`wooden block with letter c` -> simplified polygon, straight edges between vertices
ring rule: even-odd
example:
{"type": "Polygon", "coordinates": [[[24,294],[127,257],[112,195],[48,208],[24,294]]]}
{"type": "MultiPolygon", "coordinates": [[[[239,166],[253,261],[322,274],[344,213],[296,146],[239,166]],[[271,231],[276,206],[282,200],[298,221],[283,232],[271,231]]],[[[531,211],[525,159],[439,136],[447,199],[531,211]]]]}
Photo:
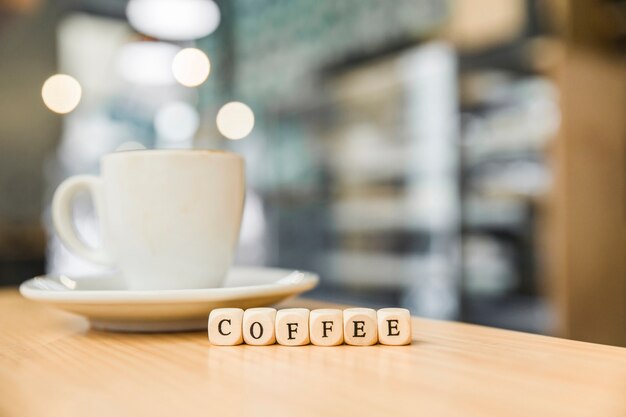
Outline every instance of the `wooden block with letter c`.
{"type": "Polygon", "coordinates": [[[244,310],[237,308],[222,308],[212,310],[208,319],[208,336],[210,343],[214,345],[227,346],[240,345],[243,341],[243,334],[242,327],[244,310]]]}

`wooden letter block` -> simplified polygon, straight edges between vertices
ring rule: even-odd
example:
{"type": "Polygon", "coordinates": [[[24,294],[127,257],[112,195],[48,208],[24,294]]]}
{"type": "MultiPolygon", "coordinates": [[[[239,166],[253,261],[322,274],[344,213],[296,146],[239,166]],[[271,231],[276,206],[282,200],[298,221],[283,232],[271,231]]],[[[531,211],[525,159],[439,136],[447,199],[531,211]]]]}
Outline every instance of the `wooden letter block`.
{"type": "Polygon", "coordinates": [[[245,310],[243,317],[243,338],[246,344],[253,345],[270,345],[276,343],[275,332],[276,309],[272,308],[253,308],[245,310]]]}
{"type": "Polygon", "coordinates": [[[277,312],[275,324],[276,324],[276,340],[279,344],[289,346],[300,346],[309,344],[309,310],[305,308],[293,308],[289,309],[282,309],[277,312]]]}
{"type": "Polygon", "coordinates": [[[367,308],[350,308],[343,311],[343,318],[344,340],[347,345],[366,346],[376,344],[378,340],[377,331],[377,316],[375,310],[367,308]]]}
{"type": "Polygon", "coordinates": [[[405,345],[410,344],[412,339],[411,330],[411,319],[409,310],[401,308],[384,308],[377,311],[378,323],[378,336],[380,344],[389,345],[405,345]]]}
{"type": "Polygon", "coordinates": [[[219,308],[211,311],[208,320],[208,336],[210,343],[214,345],[229,346],[238,345],[243,342],[243,337],[242,326],[244,311],[239,308],[219,308]]]}
{"type": "Polygon", "coordinates": [[[311,311],[309,319],[310,331],[310,339],[312,344],[319,346],[336,346],[342,344],[344,340],[343,333],[343,314],[342,310],[336,309],[318,309],[311,311]]]}

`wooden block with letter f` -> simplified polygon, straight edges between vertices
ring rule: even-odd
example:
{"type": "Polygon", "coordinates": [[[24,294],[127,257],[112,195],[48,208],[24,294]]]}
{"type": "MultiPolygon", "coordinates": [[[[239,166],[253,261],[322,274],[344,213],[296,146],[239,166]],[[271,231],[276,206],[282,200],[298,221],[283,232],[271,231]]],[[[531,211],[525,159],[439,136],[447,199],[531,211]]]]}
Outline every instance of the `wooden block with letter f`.
{"type": "Polygon", "coordinates": [[[317,309],[311,311],[309,320],[310,330],[310,339],[312,344],[319,346],[335,346],[340,345],[344,342],[343,329],[343,312],[339,309],[317,309]]]}
{"type": "Polygon", "coordinates": [[[309,344],[309,317],[310,311],[305,308],[290,308],[277,311],[275,323],[276,325],[276,340],[279,344],[289,346],[300,346],[309,344]]]}

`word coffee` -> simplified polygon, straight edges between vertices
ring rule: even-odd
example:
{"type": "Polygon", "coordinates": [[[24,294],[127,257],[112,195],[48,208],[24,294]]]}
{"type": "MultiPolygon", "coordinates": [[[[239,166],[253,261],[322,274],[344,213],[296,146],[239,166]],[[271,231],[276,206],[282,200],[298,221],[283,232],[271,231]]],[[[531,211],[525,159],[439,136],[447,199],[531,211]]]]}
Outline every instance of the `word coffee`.
{"type": "Polygon", "coordinates": [[[358,346],[367,346],[379,343],[386,345],[406,345],[411,343],[411,322],[409,310],[399,308],[384,308],[377,311],[369,308],[329,309],[317,309],[311,311],[305,308],[276,309],[263,307],[244,310],[237,308],[222,308],[211,311],[208,320],[208,338],[212,345],[230,346],[243,344],[263,346],[276,343],[287,346],[299,346],[311,344],[319,346],[335,346],[343,344],[358,346]]]}

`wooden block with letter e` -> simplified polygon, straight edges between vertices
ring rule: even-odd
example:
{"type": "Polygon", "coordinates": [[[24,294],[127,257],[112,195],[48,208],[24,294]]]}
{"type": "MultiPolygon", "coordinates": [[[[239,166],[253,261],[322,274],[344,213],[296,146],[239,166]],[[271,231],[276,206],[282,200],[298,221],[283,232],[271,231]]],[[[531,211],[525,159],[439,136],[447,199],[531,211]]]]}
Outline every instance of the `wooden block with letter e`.
{"type": "Polygon", "coordinates": [[[368,308],[350,308],[343,311],[343,318],[344,340],[347,345],[366,346],[376,344],[378,340],[377,329],[377,315],[375,310],[368,308]]]}
{"type": "Polygon", "coordinates": [[[389,345],[406,345],[411,343],[412,336],[411,333],[411,319],[409,310],[401,308],[385,308],[377,310],[378,328],[378,336],[380,344],[389,345]]]}
{"type": "Polygon", "coordinates": [[[311,311],[309,320],[310,332],[310,339],[312,344],[319,346],[336,346],[342,344],[344,340],[343,333],[343,312],[339,309],[317,309],[311,311]]]}
{"type": "Polygon", "coordinates": [[[277,311],[275,323],[276,325],[276,339],[279,344],[289,346],[300,346],[309,344],[309,317],[310,311],[305,308],[290,308],[277,311]]]}

